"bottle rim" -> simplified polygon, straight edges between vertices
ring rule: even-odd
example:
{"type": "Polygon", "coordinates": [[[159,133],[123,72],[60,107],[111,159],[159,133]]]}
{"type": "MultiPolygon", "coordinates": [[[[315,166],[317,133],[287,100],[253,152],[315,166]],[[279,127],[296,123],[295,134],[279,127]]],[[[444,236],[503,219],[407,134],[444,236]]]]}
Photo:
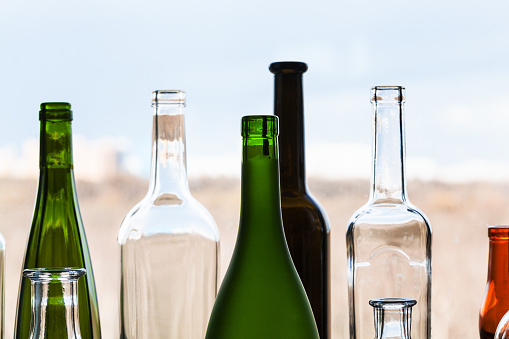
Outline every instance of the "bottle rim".
{"type": "Polygon", "coordinates": [[[370,305],[376,308],[390,309],[409,308],[413,307],[418,302],[414,299],[408,298],[402,298],[392,297],[390,298],[381,298],[371,299],[369,302],[370,305]]]}
{"type": "Polygon", "coordinates": [[[405,93],[405,87],[401,86],[375,86],[371,88],[371,103],[404,103],[406,98],[405,93]]]}
{"type": "Polygon", "coordinates": [[[275,62],[270,64],[269,69],[273,74],[282,73],[286,74],[297,73],[305,73],[308,69],[308,68],[307,64],[303,62],[293,61],[285,61],[281,62],[275,62]]]}
{"type": "Polygon", "coordinates": [[[62,267],[57,267],[53,268],[43,268],[23,269],[23,276],[33,281],[46,282],[58,282],[78,280],[78,279],[86,274],[86,268],[62,267]]]}
{"type": "Polygon", "coordinates": [[[181,105],[186,105],[186,92],[181,90],[156,90],[152,92],[152,106],[155,107],[166,104],[181,105]]]}
{"type": "Polygon", "coordinates": [[[249,138],[275,138],[278,134],[278,117],[274,115],[251,115],[247,116],[243,116],[241,122],[241,133],[242,137],[249,138]]]}
{"type": "Polygon", "coordinates": [[[492,225],[488,226],[488,237],[492,240],[496,239],[501,240],[509,240],[509,225],[492,225]]]}
{"type": "Polygon", "coordinates": [[[40,104],[39,120],[56,120],[73,121],[73,113],[71,109],[71,104],[67,102],[45,102],[40,104]]]}

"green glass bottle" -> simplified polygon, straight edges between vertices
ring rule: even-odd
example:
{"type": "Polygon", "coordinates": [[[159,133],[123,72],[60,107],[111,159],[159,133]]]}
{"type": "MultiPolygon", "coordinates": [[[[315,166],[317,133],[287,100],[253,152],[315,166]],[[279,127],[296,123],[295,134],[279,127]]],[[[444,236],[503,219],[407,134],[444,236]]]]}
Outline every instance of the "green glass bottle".
{"type": "MultiPolygon", "coordinates": [[[[101,339],[97,299],[90,255],[78,205],[73,170],[71,121],[72,117],[71,105],[67,103],[42,103],[40,113],[41,128],[40,139],[40,175],[33,219],[25,254],[23,269],[35,268],[82,267],[86,269],[87,275],[78,283],[79,311],[79,320],[82,339],[101,339]]],[[[31,312],[31,287],[29,279],[22,277],[20,284],[15,333],[15,339],[28,339],[30,334],[31,312]]]]}
{"type": "Polygon", "coordinates": [[[282,224],[279,185],[279,169],[277,139],[277,116],[249,116],[242,119],[243,152],[241,190],[241,205],[240,222],[236,244],[231,261],[215,302],[207,330],[206,339],[254,338],[301,339],[319,339],[318,333],[309,302],[294,266],[286,243],[282,224]]]}

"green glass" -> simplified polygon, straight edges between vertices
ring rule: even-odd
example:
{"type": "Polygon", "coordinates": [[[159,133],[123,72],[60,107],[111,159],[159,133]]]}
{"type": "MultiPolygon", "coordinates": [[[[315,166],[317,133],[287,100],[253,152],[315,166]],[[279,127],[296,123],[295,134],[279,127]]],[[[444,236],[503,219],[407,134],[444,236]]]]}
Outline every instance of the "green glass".
{"type": "Polygon", "coordinates": [[[277,116],[249,116],[242,119],[243,152],[241,189],[241,209],[239,230],[233,256],[215,302],[207,330],[206,339],[254,338],[259,339],[279,338],[308,339],[319,338],[317,329],[308,299],[291,259],[284,235],[282,224],[279,185],[279,169],[277,139],[277,116]]]}
{"type": "MultiPolygon", "coordinates": [[[[73,171],[71,126],[72,116],[71,105],[67,103],[42,103],[40,113],[41,128],[40,139],[40,173],[36,203],[29,237],[25,254],[23,269],[35,268],[82,267],[86,269],[87,273],[80,281],[78,285],[79,309],[79,320],[82,339],[101,338],[97,299],[90,255],[78,205],[73,171]]],[[[21,277],[16,322],[15,339],[28,339],[30,334],[31,312],[31,291],[29,279],[21,277]]]]}

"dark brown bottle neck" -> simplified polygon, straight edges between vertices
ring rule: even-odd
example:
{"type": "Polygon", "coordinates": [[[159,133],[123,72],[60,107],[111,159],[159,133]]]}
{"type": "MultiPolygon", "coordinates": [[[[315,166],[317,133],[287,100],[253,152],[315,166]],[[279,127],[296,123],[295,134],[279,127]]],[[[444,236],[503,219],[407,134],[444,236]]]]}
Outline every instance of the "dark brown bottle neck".
{"type": "Polygon", "coordinates": [[[307,190],[305,171],[304,126],[303,91],[302,80],[302,73],[298,72],[286,73],[280,72],[275,74],[275,93],[274,114],[279,117],[280,125],[279,142],[280,148],[280,177],[281,191],[298,191],[302,192],[307,190]]]}

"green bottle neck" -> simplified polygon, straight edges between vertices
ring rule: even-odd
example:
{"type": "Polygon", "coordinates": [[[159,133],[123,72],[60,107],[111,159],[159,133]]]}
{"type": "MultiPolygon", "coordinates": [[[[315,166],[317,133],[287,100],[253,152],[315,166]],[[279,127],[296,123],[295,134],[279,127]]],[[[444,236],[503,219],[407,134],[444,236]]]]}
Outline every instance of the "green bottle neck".
{"type": "Polygon", "coordinates": [[[305,169],[304,119],[303,93],[302,72],[293,71],[295,72],[281,72],[275,73],[275,91],[274,114],[278,116],[280,124],[279,142],[281,155],[280,162],[281,190],[284,191],[294,191],[305,192],[307,189],[305,169]]]}
{"type": "Polygon", "coordinates": [[[263,242],[280,241],[281,237],[284,239],[282,227],[279,182],[279,169],[277,145],[277,141],[276,137],[266,138],[253,138],[245,137],[243,141],[243,154],[241,188],[241,213],[240,220],[239,239],[243,239],[251,242],[259,240],[263,242]]]}
{"type": "Polygon", "coordinates": [[[71,120],[41,120],[40,143],[40,169],[51,170],[55,169],[64,170],[66,169],[70,171],[73,169],[72,142],[71,120]]]}

